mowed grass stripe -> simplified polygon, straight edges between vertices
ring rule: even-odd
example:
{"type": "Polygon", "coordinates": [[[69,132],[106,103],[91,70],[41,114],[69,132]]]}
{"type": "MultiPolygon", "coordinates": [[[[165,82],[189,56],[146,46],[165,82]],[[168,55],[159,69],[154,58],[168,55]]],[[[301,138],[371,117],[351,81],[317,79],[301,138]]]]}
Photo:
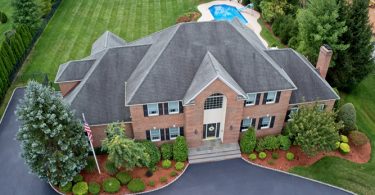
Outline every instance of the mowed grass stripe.
{"type": "Polygon", "coordinates": [[[157,31],[161,30],[163,26],[162,22],[161,5],[161,1],[155,1],[154,5],[155,5],[154,9],[154,13],[155,17],[153,21],[154,21],[155,29],[155,31],[157,31]]]}
{"type": "Polygon", "coordinates": [[[148,25],[148,32],[149,34],[155,31],[156,30],[155,27],[155,19],[156,21],[155,14],[155,7],[156,1],[150,0],[148,0],[148,6],[149,4],[148,11],[148,21],[150,21],[148,25]]]}
{"type": "Polygon", "coordinates": [[[141,37],[148,35],[150,33],[149,30],[149,24],[153,22],[147,22],[149,21],[149,17],[148,16],[150,13],[150,5],[147,1],[143,1],[141,8],[141,37]]]}
{"type": "Polygon", "coordinates": [[[134,40],[134,34],[137,28],[135,20],[136,20],[136,12],[135,14],[136,8],[136,2],[132,2],[134,3],[130,3],[130,7],[129,11],[127,27],[127,36],[129,40],[134,40]]]}

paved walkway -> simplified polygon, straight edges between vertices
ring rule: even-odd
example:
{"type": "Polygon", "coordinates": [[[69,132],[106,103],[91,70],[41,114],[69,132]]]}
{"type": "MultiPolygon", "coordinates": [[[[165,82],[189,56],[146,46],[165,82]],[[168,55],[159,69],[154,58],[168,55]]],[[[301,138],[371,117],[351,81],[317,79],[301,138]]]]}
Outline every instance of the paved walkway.
{"type": "Polygon", "coordinates": [[[56,194],[50,187],[46,182],[42,181],[34,175],[28,172],[28,167],[24,164],[24,160],[20,156],[20,146],[19,142],[15,140],[15,136],[18,130],[19,124],[16,120],[16,117],[14,113],[18,100],[22,98],[24,93],[24,89],[17,89],[15,92],[3,119],[0,125],[0,171],[1,175],[0,180],[0,194],[13,195],[45,195],[56,194]]]}

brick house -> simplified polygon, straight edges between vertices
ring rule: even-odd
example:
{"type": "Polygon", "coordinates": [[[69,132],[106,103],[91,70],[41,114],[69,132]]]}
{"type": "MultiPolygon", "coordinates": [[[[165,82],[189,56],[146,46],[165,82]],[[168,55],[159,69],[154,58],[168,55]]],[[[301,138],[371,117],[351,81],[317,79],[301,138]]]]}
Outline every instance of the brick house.
{"type": "Polygon", "coordinates": [[[108,123],[121,121],[125,123],[127,136],[137,139],[147,139],[159,143],[174,139],[179,135],[184,135],[190,147],[199,147],[207,140],[218,140],[222,143],[237,143],[241,132],[246,131],[249,126],[255,126],[257,136],[262,136],[280,133],[291,112],[297,111],[300,105],[318,103],[322,109],[332,110],[335,100],[340,99],[324,78],[327,72],[332,52],[328,46],[322,46],[316,68],[300,54],[291,49],[269,49],[264,47],[257,35],[238,21],[228,22],[222,21],[178,24],[135,41],[128,43],[110,32],[106,32],[93,44],[91,54],[82,60],[70,61],[60,66],[55,81],[59,85],[65,101],[69,103],[79,116],[84,113],[93,130],[94,146],[100,146],[100,141],[106,136],[104,130],[108,123]]]}

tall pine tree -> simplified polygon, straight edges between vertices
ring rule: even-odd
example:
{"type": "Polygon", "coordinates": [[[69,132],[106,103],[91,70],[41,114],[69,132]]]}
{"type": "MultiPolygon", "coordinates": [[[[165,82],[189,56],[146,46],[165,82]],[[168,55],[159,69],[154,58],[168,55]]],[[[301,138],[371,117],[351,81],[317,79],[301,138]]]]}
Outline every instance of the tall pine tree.
{"type": "Polygon", "coordinates": [[[18,119],[22,124],[17,135],[17,139],[21,141],[22,151],[22,156],[33,173],[55,185],[59,184],[64,185],[68,182],[84,168],[86,164],[86,160],[89,150],[88,140],[84,132],[83,126],[75,116],[73,112],[69,109],[68,105],[63,102],[62,97],[55,92],[53,88],[44,86],[34,81],[30,81],[27,86],[24,98],[21,101],[16,112],[18,119]]]}
{"type": "Polygon", "coordinates": [[[353,0],[351,4],[347,4],[345,0],[340,0],[342,7],[340,15],[345,19],[348,31],[344,33],[340,39],[342,39],[343,43],[349,45],[348,49],[344,51],[338,51],[336,62],[336,66],[330,69],[328,73],[328,80],[335,86],[342,90],[349,91],[353,88],[370,73],[374,70],[374,63],[372,55],[373,49],[371,42],[372,33],[368,15],[368,0],[353,0]]]}
{"type": "Polygon", "coordinates": [[[29,26],[32,30],[36,30],[39,26],[41,20],[40,17],[40,11],[38,6],[35,2],[35,0],[13,0],[12,5],[14,9],[13,16],[14,22],[16,26],[24,24],[25,25],[29,26]]]}

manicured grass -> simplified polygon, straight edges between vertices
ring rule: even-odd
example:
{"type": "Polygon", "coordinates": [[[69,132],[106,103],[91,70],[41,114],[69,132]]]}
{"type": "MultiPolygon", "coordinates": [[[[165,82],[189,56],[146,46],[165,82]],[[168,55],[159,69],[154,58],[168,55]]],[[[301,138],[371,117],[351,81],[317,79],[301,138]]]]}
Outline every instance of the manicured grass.
{"type": "Polygon", "coordinates": [[[12,21],[13,21],[12,17],[12,13],[13,9],[11,5],[12,0],[0,0],[0,11],[5,13],[6,14],[8,18],[8,22],[4,24],[0,24],[0,41],[4,39],[3,33],[11,29],[12,25],[12,21]]]}
{"type": "Polygon", "coordinates": [[[291,172],[335,185],[349,190],[359,194],[371,194],[375,193],[375,150],[374,152],[375,144],[375,103],[374,99],[375,95],[375,75],[373,74],[366,79],[351,93],[343,96],[343,100],[346,102],[351,102],[355,105],[357,113],[357,123],[360,130],[367,134],[371,141],[372,150],[370,162],[363,164],[358,164],[338,158],[326,157],[309,167],[297,167],[292,169],[291,172]]]}
{"type": "Polygon", "coordinates": [[[260,25],[262,29],[260,33],[261,36],[266,40],[269,45],[269,47],[272,47],[285,48],[285,44],[284,46],[277,37],[273,35],[273,34],[267,27],[265,23],[262,18],[260,18],[257,20],[260,25]]]}
{"type": "MultiPolygon", "coordinates": [[[[99,0],[95,1],[91,0],[63,0],[60,6],[43,33],[38,42],[23,66],[15,82],[8,91],[0,109],[1,116],[9,99],[12,91],[15,87],[25,85],[28,79],[32,79],[36,75],[48,74],[50,80],[54,80],[59,65],[70,60],[80,59],[90,54],[91,46],[96,39],[103,33],[108,30],[118,35],[127,41],[132,41],[175,24],[177,17],[186,12],[193,10],[196,6],[210,0],[99,0]]],[[[10,5],[10,0],[0,0],[1,7],[10,5]]],[[[41,76],[36,79],[44,78],[41,76]]]]}

